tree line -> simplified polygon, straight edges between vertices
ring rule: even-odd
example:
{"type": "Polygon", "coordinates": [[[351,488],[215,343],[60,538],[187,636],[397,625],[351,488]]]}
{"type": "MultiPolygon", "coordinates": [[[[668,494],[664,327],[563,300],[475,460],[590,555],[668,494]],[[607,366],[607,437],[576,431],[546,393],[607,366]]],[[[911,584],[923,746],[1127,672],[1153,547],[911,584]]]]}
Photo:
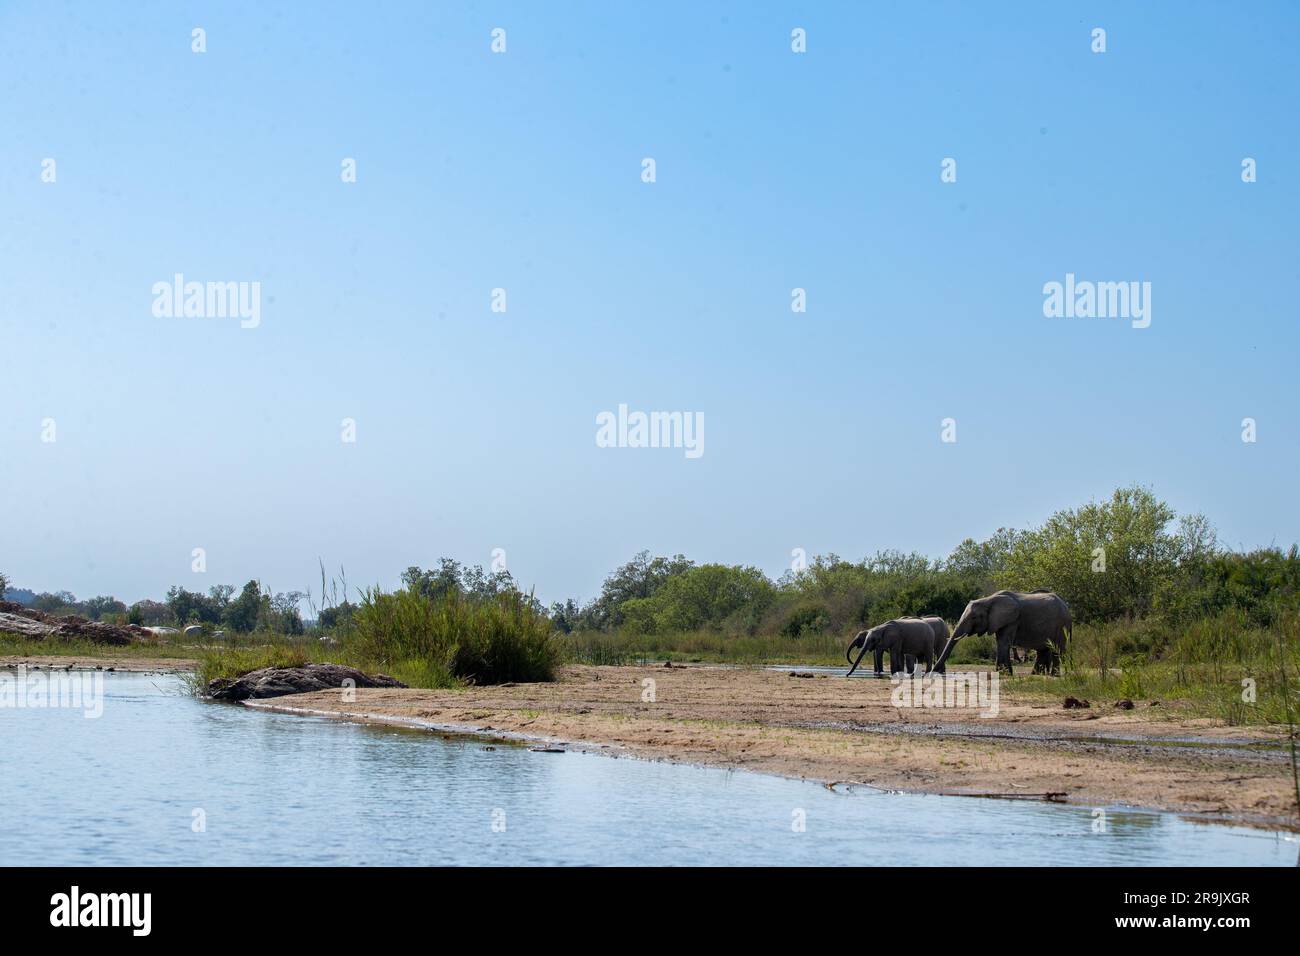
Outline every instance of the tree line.
{"type": "MultiPolygon", "coordinates": [[[[1124,619],[1156,620],[1168,626],[1234,611],[1250,624],[1267,627],[1300,602],[1300,558],[1296,546],[1237,552],[1220,547],[1212,524],[1201,514],[1179,515],[1147,487],[1118,488],[1109,499],[1054,513],[1040,526],[1022,530],[1003,528],[981,542],[967,537],[944,559],[887,549],[855,562],[830,554],[818,556],[773,580],[754,566],[697,563],[681,555],[653,557],[645,550],[607,576],[597,596],[585,603],[570,599],[545,608],[530,594],[523,594],[508,571],[483,569],[443,557],[433,569],[410,566],[400,575],[404,591],[436,603],[452,594],[481,604],[504,597],[521,599],[532,613],[546,614],[554,630],[664,634],[698,631],[797,638],[810,634],[839,633],[899,616],[934,614],[956,621],[969,600],[1002,588],[1025,591],[1043,587],[1057,592],[1070,604],[1076,623],[1092,624],[1124,619]]],[[[349,600],[346,580],[327,582],[322,565],[320,608],[310,591],[271,592],[254,579],[240,590],[221,584],[202,592],[172,586],[164,601],[143,600],[129,607],[109,595],[79,601],[67,591],[34,594],[22,602],[46,612],[145,625],[203,624],[237,633],[260,630],[300,635],[305,627],[299,608],[305,598],[325,631],[349,628],[358,605],[349,600]]],[[[0,596],[9,582],[0,574],[0,596]]]]}
{"type": "Polygon", "coordinates": [[[1295,608],[1300,587],[1300,557],[1296,549],[1264,548],[1245,553],[1220,548],[1211,523],[1201,514],[1180,516],[1145,486],[1118,488],[1107,500],[1057,512],[1040,526],[1022,530],[1002,528],[982,542],[967,537],[944,559],[886,549],[854,563],[833,554],[819,556],[773,580],[752,566],[695,563],[682,555],[653,557],[643,551],[607,577],[598,596],[583,605],[573,600],[553,603],[548,613],[560,631],[618,631],[653,634],[703,630],[793,637],[825,632],[840,632],[901,616],[935,614],[956,621],[969,600],[1003,588],[1026,591],[1041,587],[1056,591],[1070,604],[1076,623],[1102,623],[1119,619],[1158,619],[1171,625],[1234,610],[1256,625],[1271,626],[1286,608],[1295,608]]]}

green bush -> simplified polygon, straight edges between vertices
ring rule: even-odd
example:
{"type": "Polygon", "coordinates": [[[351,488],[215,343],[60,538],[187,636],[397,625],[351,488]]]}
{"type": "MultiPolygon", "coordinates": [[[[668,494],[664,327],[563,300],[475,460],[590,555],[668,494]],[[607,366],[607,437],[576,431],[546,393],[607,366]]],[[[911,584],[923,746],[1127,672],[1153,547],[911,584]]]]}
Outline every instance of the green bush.
{"type": "Polygon", "coordinates": [[[756,568],[706,564],[685,570],[670,577],[649,597],[628,599],[621,607],[627,629],[643,633],[687,631],[710,627],[726,627],[753,634],[776,593],[771,582],[756,568]]]}
{"type": "Polygon", "coordinates": [[[377,589],[364,592],[346,640],[347,649],[358,659],[370,662],[401,680],[411,674],[421,686],[444,686],[449,682],[466,682],[480,685],[553,680],[561,649],[552,636],[551,624],[529,597],[512,590],[481,599],[471,598],[452,588],[435,595],[409,587],[389,594],[377,589]]]}
{"type": "Polygon", "coordinates": [[[779,632],[783,636],[789,638],[799,638],[807,634],[819,634],[825,632],[831,622],[830,614],[825,607],[818,605],[807,605],[795,608],[787,617],[779,632]]]}

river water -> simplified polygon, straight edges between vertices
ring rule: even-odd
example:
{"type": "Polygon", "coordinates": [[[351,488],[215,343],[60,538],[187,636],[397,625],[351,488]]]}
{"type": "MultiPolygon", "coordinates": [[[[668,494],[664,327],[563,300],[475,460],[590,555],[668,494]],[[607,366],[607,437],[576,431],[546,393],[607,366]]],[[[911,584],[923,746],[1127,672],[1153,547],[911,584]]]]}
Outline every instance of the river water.
{"type": "Polygon", "coordinates": [[[1106,808],[1103,821],[1090,808],[967,798],[890,794],[859,788],[847,793],[769,776],[578,753],[538,753],[503,743],[276,714],[193,699],[175,676],[112,674],[105,676],[102,716],[89,720],[76,708],[0,708],[0,865],[259,864],[310,865],[450,864],[1125,865],[1295,865],[1295,839],[1248,829],[1188,822],[1173,816],[1106,808]]]}

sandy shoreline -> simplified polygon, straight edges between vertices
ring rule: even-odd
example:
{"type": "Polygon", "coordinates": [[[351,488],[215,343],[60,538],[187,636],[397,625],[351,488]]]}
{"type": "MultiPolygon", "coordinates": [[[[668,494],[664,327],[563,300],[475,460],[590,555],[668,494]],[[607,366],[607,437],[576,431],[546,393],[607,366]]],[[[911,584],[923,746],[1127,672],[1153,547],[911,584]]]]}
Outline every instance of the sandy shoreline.
{"type": "Polygon", "coordinates": [[[1005,694],[997,718],[983,719],[976,712],[893,707],[888,681],[790,676],[790,672],[752,668],[566,667],[557,683],[439,691],[359,688],[350,702],[333,690],[250,703],[257,708],[434,730],[554,743],[657,760],[750,770],[827,783],[852,783],[899,791],[1037,798],[1053,793],[1059,801],[1092,806],[1121,806],[1172,811],[1267,828],[1299,830],[1285,728],[1229,727],[1213,719],[1179,716],[1177,705],[1143,702],[1131,712],[1102,707],[1065,711],[1060,702],[1005,694]],[[654,701],[642,700],[646,678],[654,681],[654,701]]]}

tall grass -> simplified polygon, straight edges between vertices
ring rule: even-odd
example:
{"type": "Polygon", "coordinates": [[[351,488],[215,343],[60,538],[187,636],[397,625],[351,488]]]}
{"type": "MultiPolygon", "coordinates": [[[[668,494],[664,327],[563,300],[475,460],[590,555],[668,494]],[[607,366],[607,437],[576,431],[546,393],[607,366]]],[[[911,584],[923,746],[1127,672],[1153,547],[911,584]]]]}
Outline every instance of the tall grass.
{"type": "Polygon", "coordinates": [[[407,589],[386,594],[377,588],[364,592],[344,645],[358,658],[374,664],[395,677],[424,686],[451,686],[459,683],[488,684],[553,681],[561,650],[552,635],[551,623],[526,596],[512,590],[486,598],[469,598],[453,590],[436,598],[407,589]]]}
{"type": "Polygon", "coordinates": [[[1072,645],[1065,656],[1061,680],[1042,684],[1044,690],[1101,700],[1156,699],[1183,701],[1193,711],[1221,717],[1230,724],[1287,722],[1287,713],[1297,708],[1296,692],[1284,675],[1300,671],[1300,643],[1295,639],[1297,614],[1281,614],[1278,623],[1269,628],[1253,624],[1243,613],[1229,610],[1176,627],[1153,621],[1115,621],[1095,626],[1076,626],[1072,645]]]}
{"type": "Polygon", "coordinates": [[[301,641],[291,644],[283,643],[251,647],[211,647],[204,650],[199,658],[195,673],[195,681],[204,688],[212,679],[234,677],[267,667],[289,668],[327,659],[322,649],[310,647],[301,641]]]}
{"type": "Polygon", "coordinates": [[[643,634],[620,632],[581,631],[562,636],[559,641],[567,659],[577,663],[601,665],[624,664],[650,660],[663,660],[746,664],[765,663],[844,664],[846,642],[837,635],[818,634],[795,637],[783,635],[733,635],[710,630],[689,631],[691,632],[643,634]]]}
{"type": "MultiPolygon", "coordinates": [[[[661,660],[745,664],[803,664],[847,667],[845,653],[851,635],[826,632],[793,636],[785,634],[730,634],[710,629],[686,632],[643,634],[628,632],[577,631],[558,638],[567,659],[577,663],[595,665],[613,665],[661,660]]],[[[995,654],[992,637],[970,637],[957,645],[950,659],[953,663],[993,662],[995,654]]]]}
{"type": "Polygon", "coordinates": [[[121,645],[107,645],[94,642],[84,638],[64,638],[56,635],[37,640],[29,636],[0,631],[0,656],[36,657],[41,656],[54,656],[96,658],[150,658],[191,659],[196,656],[195,648],[170,644],[159,638],[150,638],[136,643],[121,645]]]}

